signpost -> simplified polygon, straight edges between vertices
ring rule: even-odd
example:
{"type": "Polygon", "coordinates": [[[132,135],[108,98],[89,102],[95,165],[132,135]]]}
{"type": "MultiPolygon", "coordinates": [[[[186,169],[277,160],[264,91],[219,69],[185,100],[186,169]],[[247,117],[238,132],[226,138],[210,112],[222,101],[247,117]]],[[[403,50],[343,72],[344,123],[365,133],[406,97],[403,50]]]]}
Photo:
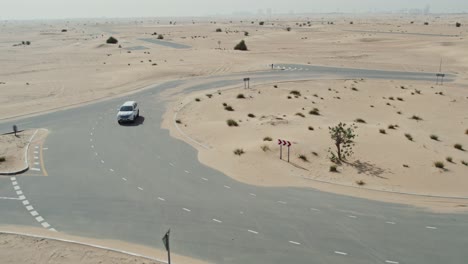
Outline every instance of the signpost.
{"type": "Polygon", "coordinates": [[[245,89],[250,88],[250,78],[246,78],[242,79],[244,80],[244,87],[245,89]]]}
{"type": "Polygon", "coordinates": [[[436,74],[437,79],[436,81],[436,85],[443,85],[443,81],[445,76],[445,74],[439,73],[436,74]],[[440,82],[439,80],[440,77],[440,82]]]}
{"type": "Polygon", "coordinates": [[[17,125],[13,125],[13,131],[15,136],[17,136],[17,134],[18,130],[17,125]]]}
{"type": "Polygon", "coordinates": [[[284,140],[280,139],[278,139],[278,145],[280,145],[280,159],[282,159],[282,148],[283,146],[287,146],[288,148],[288,157],[287,159],[289,163],[290,161],[290,150],[291,142],[289,141],[284,140]]]}
{"type": "Polygon", "coordinates": [[[168,264],[171,264],[170,253],[169,237],[170,233],[170,229],[169,229],[162,239],[163,242],[166,249],[168,253],[168,264]]]}

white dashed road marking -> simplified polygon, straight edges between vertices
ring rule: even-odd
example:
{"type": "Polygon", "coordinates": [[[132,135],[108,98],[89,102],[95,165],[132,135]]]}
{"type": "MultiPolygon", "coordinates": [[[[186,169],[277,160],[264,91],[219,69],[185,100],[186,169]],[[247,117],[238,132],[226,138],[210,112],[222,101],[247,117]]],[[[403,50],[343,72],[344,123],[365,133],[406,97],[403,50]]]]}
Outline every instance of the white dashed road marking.
{"type": "Polygon", "coordinates": [[[32,171],[40,171],[40,169],[38,168],[31,168],[32,171]]]}
{"type": "Polygon", "coordinates": [[[104,160],[101,160],[101,163],[104,164],[105,163],[104,160]]]}
{"type": "Polygon", "coordinates": [[[35,156],[34,155],[34,159],[39,159],[39,157],[35,156]]]}
{"type": "Polygon", "coordinates": [[[127,181],[127,179],[126,178],[122,178],[122,180],[127,181]]]}
{"type": "Polygon", "coordinates": [[[91,145],[91,148],[94,148],[94,145],[91,145]]]}
{"type": "Polygon", "coordinates": [[[249,195],[256,197],[256,194],[252,193],[249,193],[249,195]]]}
{"type": "Polygon", "coordinates": [[[387,260],[386,259],[385,263],[394,264],[399,264],[399,262],[387,260]]]}
{"type": "Polygon", "coordinates": [[[321,211],[318,209],[314,208],[310,208],[311,211],[321,211]]]}
{"type": "Polygon", "coordinates": [[[214,221],[218,223],[222,223],[223,222],[217,219],[211,219],[214,221]]]}
{"type": "Polygon", "coordinates": [[[21,188],[18,186],[14,186],[15,191],[16,190],[19,190],[21,188]]]}
{"type": "Polygon", "coordinates": [[[16,191],[17,195],[22,195],[24,193],[20,190],[16,191]]]}
{"type": "Polygon", "coordinates": [[[184,211],[190,212],[192,211],[186,208],[183,208],[184,211]]]}
{"type": "Polygon", "coordinates": [[[47,222],[44,222],[40,224],[45,228],[49,228],[50,226],[47,222]]]}
{"type": "Polygon", "coordinates": [[[34,162],[34,165],[40,165],[40,163],[38,162],[34,162]]]}
{"type": "Polygon", "coordinates": [[[258,234],[258,232],[252,230],[248,230],[248,232],[255,234],[258,234]]]}
{"type": "Polygon", "coordinates": [[[163,201],[165,201],[165,199],[161,197],[158,197],[158,200],[163,201]]]}
{"type": "Polygon", "coordinates": [[[143,191],[143,188],[139,187],[137,188],[141,191],[143,191]]]}
{"type": "Polygon", "coordinates": [[[39,154],[39,152],[38,151],[34,151],[34,154],[39,154]]]}
{"type": "Polygon", "coordinates": [[[21,200],[25,200],[26,199],[24,195],[20,195],[18,198],[21,200]]]}
{"type": "Polygon", "coordinates": [[[29,213],[33,216],[35,216],[40,215],[36,212],[38,211],[32,211],[29,213]]]}
{"type": "Polygon", "coordinates": [[[301,243],[294,241],[289,241],[289,243],[297,245],[301,245],[301,243]]]}
{"type": "Polygon", "coordinates": [[[43,148],[43,150],[48,150],[48,148],[43,148]]]}
{"type": "Polygon", "coordinates": [[[288,204],[286,202],[282,201],[277,201],[278,203],[283,204],[288,204]]]}
{"type": "Polygon", "coordinates": [[[18,198],[12,197],[0,197],[0,200],[20,200],[18,198]]]}
{"type": "Polygon", "coordinates": [[[395,225],[397,223],[388,221],[385,223],[395,225]]]}
{"type": "Polygon", "coordinates": [[[174,164],[170,163],[168,164],[173,167],[174,167],[174,164]]]}
{"type": "Polygon", "coordinates": [[[27,206],[26,205],[26,209],[29,211],[33,210],[34,209],[33,206],[29,206],[31,205],[27,206]]]}
{"type": "Polygon", "coordinates": [[[334,251],[334,253],[340,255],[345,255],[343,256],[349,255],[347,253],[338,251],[334,251]]]}
{"type": "Polygon", "coordinates": [[[438,228],[436,227],[430,226],[426,226],[427,229],[431,229],[434,230],[438,228]]]}
{"type": "Polygon", "coordinates": [[[348,215],[349,218],[358,218],[356,216],[352,215],[348,215]]]}
{"type": "Polygon", "coordinates": [[[17,185],[18,184],[17,181],[13,181],[12,183],[13,185],[17,185]]]}
{"type": "Polygon", "coordinates": [[[112,172],[114,172],[114,170],[112,169],[108,169],[112,172]]]}
{"type": "Polygon", "coordinates": [[[188,174],[189,173],[191,173],[189,171],[185,170],[184,172],[188,174]]]}
{"type": "Polygon", "coordinates": [[[231,187],[226,185],[224,185],[224,188],[229,189],[231,189],[231,187]]]}
{"type": "Polygon", "coordinates": [[[22,200],[23,205],[29,205],[30,204],[28,200],[24,200],[23,202],[22,200]]]}
{"type": "Polygon", "coordinates": [[[44,221],[44,218],[40,217],[42,216],[38,216],[34,219],[36,219],[36,221],[40,222],[44,221]]]}
{"type": "Polygon", "coordinates": [[[206,178],[201,178],[202,180],[207,181],[209,180],[206,178]]]}

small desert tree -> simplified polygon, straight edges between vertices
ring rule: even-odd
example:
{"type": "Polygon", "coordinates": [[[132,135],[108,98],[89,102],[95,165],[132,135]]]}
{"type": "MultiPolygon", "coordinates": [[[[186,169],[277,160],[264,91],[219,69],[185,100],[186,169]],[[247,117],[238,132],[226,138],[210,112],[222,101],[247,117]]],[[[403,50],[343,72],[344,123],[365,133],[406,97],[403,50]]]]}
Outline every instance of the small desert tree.
{"type": "Polygon", "coordinates": [[[353,154],[354,139],[356,135],[354,130],[358,127],[354,124],[348,125],[340,122],[339,124],[333,127],[329,127],[329,131],[331,138],[334,142],[336,149],[336,153],[329,148],[330,157],[333,162],[340,162],[344,160],[353,154]]]}
{"type": "Polygon", "coordinates": [[[117,44],[118,42],[119,41],[115,38],[111,36],[111,37],[108,38],[106,42],[108,44],[117,44]]]}
{"type": "Polygon", "coordinates": [[[246,45],[244,40],[240,41],[234,48],[234,50],[236,50],[247,51],[248,49],[246,45]]]}

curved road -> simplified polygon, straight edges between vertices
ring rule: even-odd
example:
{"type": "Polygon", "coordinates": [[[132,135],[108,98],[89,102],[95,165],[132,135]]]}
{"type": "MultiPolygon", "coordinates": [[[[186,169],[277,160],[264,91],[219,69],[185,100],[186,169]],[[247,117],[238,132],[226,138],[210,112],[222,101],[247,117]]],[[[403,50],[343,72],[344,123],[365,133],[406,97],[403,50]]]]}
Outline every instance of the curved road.
{"type": "MultiPolygon", "coordinates": [[[[165,105],[159,98],[159,92],[189,83],[188,79],[160,84],[130,96],[140,102],[142,119],[135,125],[119,126],[115,119],[116,108],[126,99],[118,98],[61,111],[26,118],[16,121],[23,128],[45,127],[51,131],[44,146],[32,146],[39,159],[43,158],[48,177],[0,177],[0,224],[11,224],[40,227],[81,236],[128,241],[162,249],[161,236],[171,227],[171,245],[174,253],[218,263],[357,263],[438,263],[465,263],[468,258],[468,215],[432,214],[411,207],[353,198],[303,188],[264,188],[243,184],[199,163],[195,151],[190,145],[169,136],[168,131],[160,128],[165,105]]],[[[434,74],[366,70],[300,65],[276,65],[282,69],[248,74],[253,83],[298,79],[329,78],[377,78],[411,80],[435,80],[434,74]]],[[[190,87],[184,92],[241,84],[246,74],[224,75],[222,82],[213,77],[197,78],[205,83],[190,87]]],[[[9,130],[13,121],[0,122],[0,132],[9,130]]],[[[27,173],[46,173],[42,168],[27,173]]]]}

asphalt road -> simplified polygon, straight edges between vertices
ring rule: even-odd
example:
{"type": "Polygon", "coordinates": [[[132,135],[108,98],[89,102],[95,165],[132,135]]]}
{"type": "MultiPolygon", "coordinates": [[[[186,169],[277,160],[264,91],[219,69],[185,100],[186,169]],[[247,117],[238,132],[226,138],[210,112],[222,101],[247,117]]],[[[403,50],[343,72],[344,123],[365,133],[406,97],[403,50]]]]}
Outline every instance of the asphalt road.
{"type": "MultiPolygon", "coordinates": [[[[265,188],[242,184],[198,162],[195,149],[183,142],[170,137],[168,131],[160,128],[166,103],[158,98],[161,91],[190,83],[190,79],[160,84],[125,98],[112,99],[71,109],[0,123],[0,132],[8,131],[14,123],[20,124],[20,128],[47,127],[51,132],[43,146],[33,146],[44,161],[48,177],[32,176],[0,177],[0,224],[12,224],[47,228],[76,235],[133,242],[163,249],[161,237],[171,227],[171,246],[174,253],[218,263],[360,263],[456,263],[465,264],[468,258],[468,215],[433,214],[410,207],[342,196],[304,188],[265,188]],[[119,126],[115,118],[117,108],[124,100],[134,99],[140,102],[141,118],[135,125],[119,126]]],[[[418,80],[434,80],[434,74],[363,70],[301,65],[276,65],[286,69],[244,74],[225,75],[220,82],[213,77],[199,78],[205,84],[189,87],[185,92],[226,86],[237,83],[242,85],[242,77],[251,77],[251,84],[283,80],[325,78],[376,78],[418,80]]]]}

